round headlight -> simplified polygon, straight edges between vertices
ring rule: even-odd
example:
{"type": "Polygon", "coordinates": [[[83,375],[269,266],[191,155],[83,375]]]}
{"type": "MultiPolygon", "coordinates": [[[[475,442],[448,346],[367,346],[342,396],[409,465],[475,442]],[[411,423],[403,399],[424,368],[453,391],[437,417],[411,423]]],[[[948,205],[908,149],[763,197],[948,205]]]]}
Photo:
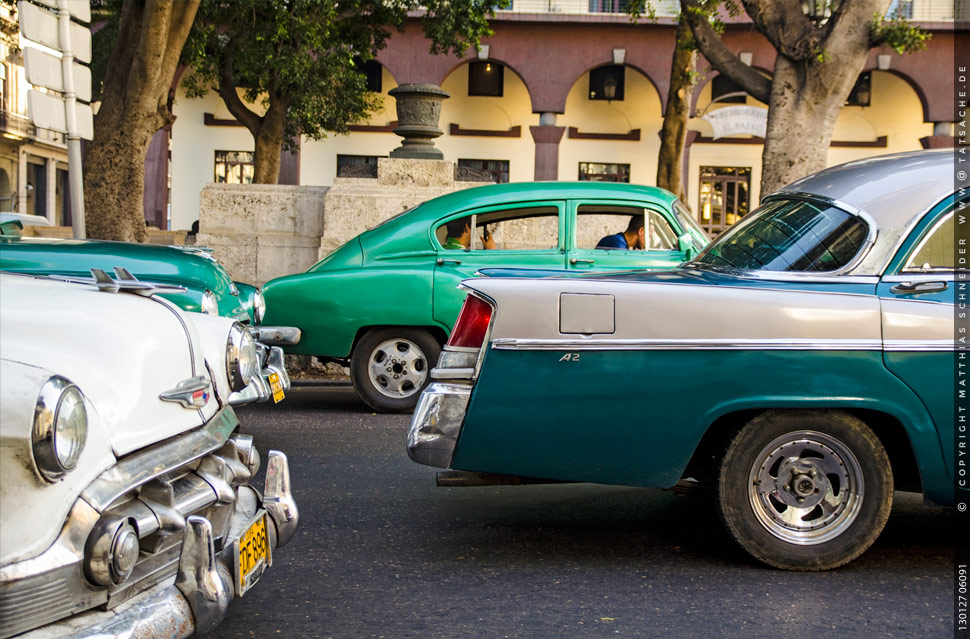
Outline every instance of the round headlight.
{"type": "Polygon", "coordinates": [[[87,419],[83,396],[77,387],[63,377],[56,376],[48,379],[42,387],[36,403],[32,431],[32,451],[36,467],[43,477],[49,481],[54,481],[76,467],[86,442],[87,432],[87,419]]]}
{"type": "Polygon", "coordinates": [[[266,302],[261,290],[257,289],[253,296],[253,321],[254,325],[260,325],[266,312],[266,302]]]}
{"type": "Polygon", "coordinates": [[[201,312],[212,315],[219,315],[218,305],[218,301],[214,293],[210,290],[206,289],[203,294],[201,304],[201,312]]]}
{"type": "Polygon", "coordinates": [[[258,363],[254,340],[248,330],[238,323],[234,323],[230,331],[227,343],[227,371],[232,391],[239,391],[245,388],[257,371],[258,363]]]}

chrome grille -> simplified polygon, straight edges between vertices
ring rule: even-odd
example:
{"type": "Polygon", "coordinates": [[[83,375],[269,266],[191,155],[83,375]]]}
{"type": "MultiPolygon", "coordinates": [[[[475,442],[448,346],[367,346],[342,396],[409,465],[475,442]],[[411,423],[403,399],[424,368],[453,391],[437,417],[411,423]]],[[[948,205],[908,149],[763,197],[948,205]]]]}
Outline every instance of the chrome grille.
{"type": "Polygon", "coordinates": [[[50,573],[33,576],[18,582],[11,587],[6,585],[0,587],[0,637],[6,638],[24,631],[59,619],[102,603],[106,597],[106,592],[92,590],[85,582],[79,565],[74,564],[50,573]]]}

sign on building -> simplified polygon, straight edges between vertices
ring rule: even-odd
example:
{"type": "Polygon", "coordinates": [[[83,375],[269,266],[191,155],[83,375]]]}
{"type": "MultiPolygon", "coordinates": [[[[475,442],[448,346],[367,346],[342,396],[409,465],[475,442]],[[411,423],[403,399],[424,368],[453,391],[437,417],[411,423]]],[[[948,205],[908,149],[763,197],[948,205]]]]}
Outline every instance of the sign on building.
{"type": "Polygon", "coordinates": [[[749,135],[766,138],[767,118],[768,109],[762,107],[748,106],[731,106],[720,108],[701,117],[711,124],[714,130],[713,139],[735,135],[749,135]]]}

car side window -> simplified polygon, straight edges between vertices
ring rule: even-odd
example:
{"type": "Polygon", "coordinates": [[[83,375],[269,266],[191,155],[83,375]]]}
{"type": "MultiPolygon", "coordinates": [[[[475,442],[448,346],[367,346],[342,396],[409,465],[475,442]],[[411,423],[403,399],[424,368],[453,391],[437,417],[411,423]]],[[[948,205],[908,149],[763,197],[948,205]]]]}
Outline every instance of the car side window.
{"type": "Polygon", "coordinates": [[[461,216],[447,220],[435,229],[435,236],[442,248],[446,249],[518,251],[525,250],[559,250],[559,209],[553,205],[532,207],[496,210],[461,216]]]}
{"type": "Polygon", "coordinates": [[[939,220],[919,243],[902,270],[905,273],[944,271],[954,271],[954,217],[952,211],[943,218],[939,220]]]}
{"type": "Polygon", "coordinates": [[[612,248],[622,248],[625,241],[607,239],[611,236],[619,236],[629,228],[632,219],[644,220],[645,240],[645,249],[672,250],[678,245],[677,234],[663,215],[656,211],[642,207],[611,205],[585,204],[578,207],[577,212],[575,235],[577,249],[612,248]]]}

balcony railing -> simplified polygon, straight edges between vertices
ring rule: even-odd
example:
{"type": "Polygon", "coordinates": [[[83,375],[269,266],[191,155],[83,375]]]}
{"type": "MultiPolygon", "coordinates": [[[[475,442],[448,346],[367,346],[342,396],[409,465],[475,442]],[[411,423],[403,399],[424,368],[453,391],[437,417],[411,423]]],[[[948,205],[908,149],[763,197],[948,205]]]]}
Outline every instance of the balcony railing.
{"type": "MultiPolygon", "coordinates": [[[[510,6],[498,13],[516,13],[584,15],[600,15],[604,14],[621,15],[625,14],[629,0],[511,0],[510,6]]],[[[904,19],[921,22],[940,22],[970,19],[970,0],[894,0],[890,8],[890,13],[897,11],[904,19]]],[[[680,12],[679,0],[655,0],[650,3],[657,17],[674,17],[680,12]]]]}
{"type": "MultiPolygon", "coordinates": [[[[511,6],[502,12],[527,13],[547,13],[577,15],[585,15],[610,14],[621,15],[626,13],[628,0],[512,0],[511,6]]],[[[658,17],[669,17],[677,15],[679,11],[679,0],[660,0],[651,3],[658,17]]]]}

